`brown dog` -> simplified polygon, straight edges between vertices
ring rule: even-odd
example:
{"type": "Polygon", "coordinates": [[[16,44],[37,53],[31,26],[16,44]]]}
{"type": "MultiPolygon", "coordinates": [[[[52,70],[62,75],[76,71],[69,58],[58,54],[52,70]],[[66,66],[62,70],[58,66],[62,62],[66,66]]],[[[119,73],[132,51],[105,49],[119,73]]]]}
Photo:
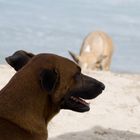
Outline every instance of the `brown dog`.
{"type": "Polygon", "coordinates": [[[10,66],[11,66],[17,71],[25,65],[34,55],[33,53],[32,55],[32,53],[21,50],[17,51],[15,53],[10,56],[5,58],[5,59],[10,66]]]}
{"type": "Polygon", "coordinates": [[[100,70],[106,70],[106,71],[110,69],[111,59],[112,59],[113,47],[112,39],[105,33],[103,32],[92,32],[85,38],[83,43],[81,47],[80,53],[79,55],[73,54],[75,53],[69,52],[69,53],[75,61],[79,64],[82,69],[100,70]]]}
{"type": "Polygon", "coordinates": [[[69,109],[74,111],[81,112],[89,111],[89,104],[84,101],[84,99],[92,99],[98,96],[105,88],[104,84],[96,80],[85,75],[81,74],[81,70],[76,64],[69,60],[63,57],[52,54],[40,54],[35,56],[21,69],[14,75],[10,81],[0,92],[0,140],[47,140],[47,131],[46,129],[49,121],[62,109],[69,109]],[[69,66],[69,68],[66,67],[69,66]]]}

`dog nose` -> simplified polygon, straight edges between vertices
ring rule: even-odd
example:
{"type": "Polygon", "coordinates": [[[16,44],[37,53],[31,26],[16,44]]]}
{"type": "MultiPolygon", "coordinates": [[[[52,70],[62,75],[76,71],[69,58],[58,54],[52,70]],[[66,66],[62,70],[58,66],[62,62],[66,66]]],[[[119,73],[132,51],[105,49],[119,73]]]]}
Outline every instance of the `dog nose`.
{"type": "Polygon", "coordinates": [[[105,86],[102,82],[101,84],[101,89],[104,90],[105,88],[105,86]]]}
{"type": "Polygon", "coordinates": [[[9,64],[9,58],[7,57],[5,59],[9,64]]]}

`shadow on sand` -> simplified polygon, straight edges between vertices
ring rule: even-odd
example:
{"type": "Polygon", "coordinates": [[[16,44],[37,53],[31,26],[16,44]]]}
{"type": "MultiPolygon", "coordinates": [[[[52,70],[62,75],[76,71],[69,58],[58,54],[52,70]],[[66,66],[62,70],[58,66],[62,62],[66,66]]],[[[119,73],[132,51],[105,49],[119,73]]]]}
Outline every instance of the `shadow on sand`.
{"type": "Polygon", "coordinates": [[[68,133],[58,136],[54,138],[49,138],[49,140],[140,140],[140,134],[138,134],[128,131],[123,131],[111,129],[107,129],[100,127],[96,126],[98,127],[95,127],[89,130],[78,132],[68,133]]]}

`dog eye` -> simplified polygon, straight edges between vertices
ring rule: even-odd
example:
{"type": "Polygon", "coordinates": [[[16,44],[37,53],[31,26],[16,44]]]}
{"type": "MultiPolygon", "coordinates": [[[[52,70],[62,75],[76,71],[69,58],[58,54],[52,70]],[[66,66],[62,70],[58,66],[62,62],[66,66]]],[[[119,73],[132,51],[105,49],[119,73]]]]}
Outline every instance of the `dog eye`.
{"type": "Polygon", "coordinates": [[[77,68],[79,73],[81,73],[81,68],[78,66],[77,68]]]}
{"type": "Polygon", "coordinates": [[[77,72],[74,76],[74,78],[76,81],[80,81],[79,80],[81,77],[81,72],[77,72]]]}
{"type": "Polygon", "coordinates": [[[79,78],[81,74],[81,68],[79,67],[77,67],[78,70],[77,71],[73,76],[75,80],[79,79],[79,78]]]}

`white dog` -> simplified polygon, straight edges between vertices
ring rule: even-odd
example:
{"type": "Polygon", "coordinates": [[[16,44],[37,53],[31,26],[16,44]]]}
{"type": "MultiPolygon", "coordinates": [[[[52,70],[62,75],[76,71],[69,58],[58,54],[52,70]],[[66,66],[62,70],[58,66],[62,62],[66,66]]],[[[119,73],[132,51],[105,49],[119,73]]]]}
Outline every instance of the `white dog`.
{"type": "Polygon", "coordinates": [[[79,64],[82,69],[100,70],[106,70],[106,71],[110,69],[111,60],[113,52],[113,45],[112,40],[106,33],[102,32],[95,32],[91,33],[85,38],[81,47],[80,53],[81,54],[77,55],[69,51],[70,54],[75,61],[79,64]]]}

